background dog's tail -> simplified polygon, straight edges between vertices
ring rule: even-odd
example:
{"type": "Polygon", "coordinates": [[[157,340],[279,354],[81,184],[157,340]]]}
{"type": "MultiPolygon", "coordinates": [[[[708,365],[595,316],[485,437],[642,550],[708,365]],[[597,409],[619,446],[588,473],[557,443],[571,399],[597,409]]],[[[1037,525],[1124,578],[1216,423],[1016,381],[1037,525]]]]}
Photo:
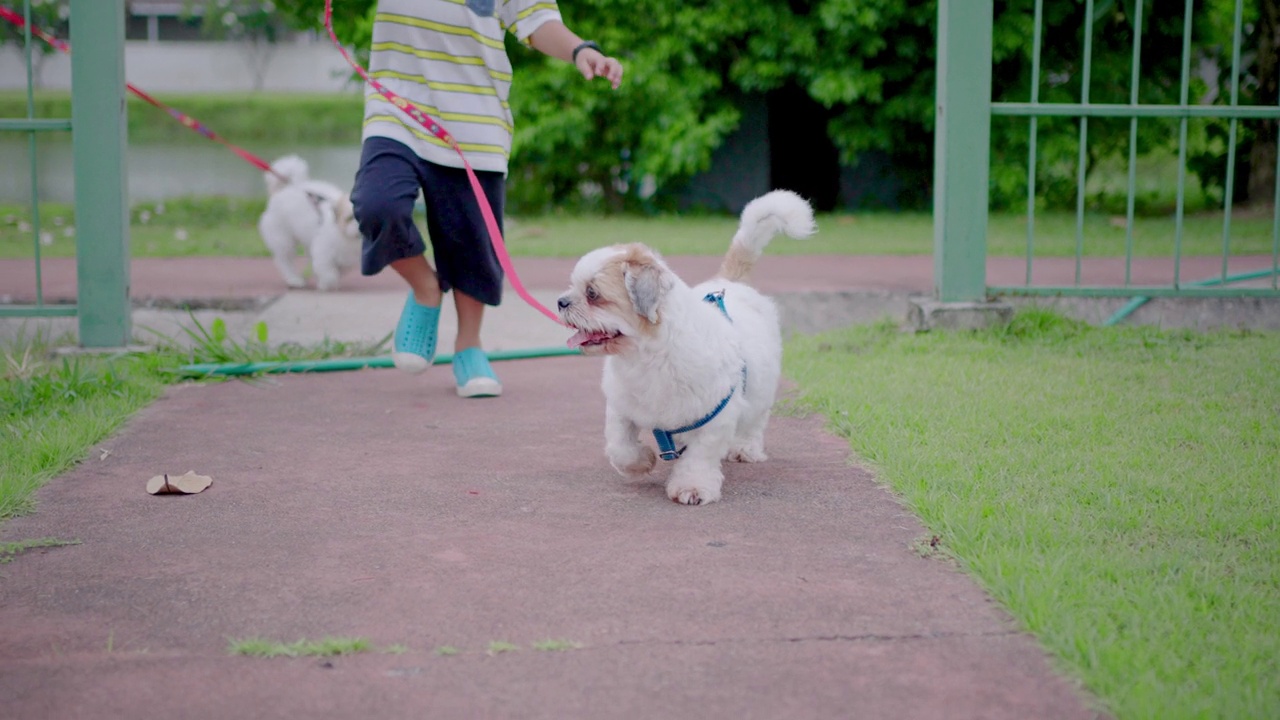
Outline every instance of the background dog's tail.
{"type": "Polygon", "coordinates": [[[296,155],[288,155],[275,160],[271,165],[273,172],[263,173],[267,188],[268,195],[272,195],[287,185],[306,182],[309,178],[309,167],[305,160],[296,155]]]}
{"type": "Polygon", "coordinates": [[[813,212],[809,203],[796,193],[786,190],[775,190],[753,200],[746,205],[741,214],[740,224],[720,268],[719,276],[731,281],[740,281],[748,275],[765,248],[775,235],[782,233],[794,238],[802,238],[812,235],[816,229],[813,212]]]}

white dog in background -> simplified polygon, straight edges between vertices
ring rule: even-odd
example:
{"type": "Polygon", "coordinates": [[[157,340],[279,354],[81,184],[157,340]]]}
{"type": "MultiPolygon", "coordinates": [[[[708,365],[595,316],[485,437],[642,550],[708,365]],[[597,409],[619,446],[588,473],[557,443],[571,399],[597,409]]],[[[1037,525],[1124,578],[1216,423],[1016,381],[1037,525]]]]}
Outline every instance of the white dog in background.
{"type": "Polygon", "coordinates": [[[306,249],[319,290],[336,289],[342,273],[360,263],[361,239],[349,195],[331,183],[310,179],[308,164],[295,154],[277,159],[272,165],[273,172],[264,173],[269,200],[258,224],[258,229],[282,277],[291,289],[305,287],[306,282],[296,268],[294,259],[300,246],[306,249]]]}
{"type": "Polygon", "coordinates": [[[773,191],[750,202],[741,213],[740,224],[716,277],[691,288],[665,264],[656,252],[641,243],[600,248],[582,257],[572,272],[570,289],[557,300],[562,320],[577,331],[567,343],[589,355],[606,355],[602,384],[606,400],[605,451],[613,467],[625,476],[641,476],[653,470],[659,456],[639,438],[652,431],[664,460],[677,460],[665,488],[670,499],[691,506],[721,499],[722,461],[756,462],[765,461],[764,434],[780,379],[782,346],[778,312],[773,301],[743,282],[771,239],[779,232],[799,239],[815,232],[813,210],[803,198],[789,191],[773,191]]]}

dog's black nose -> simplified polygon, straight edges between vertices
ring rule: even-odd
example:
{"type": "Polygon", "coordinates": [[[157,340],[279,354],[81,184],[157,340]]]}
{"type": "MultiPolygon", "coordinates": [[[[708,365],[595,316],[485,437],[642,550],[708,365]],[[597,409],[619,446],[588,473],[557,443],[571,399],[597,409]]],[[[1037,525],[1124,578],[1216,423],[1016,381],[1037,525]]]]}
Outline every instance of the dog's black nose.
{"type": "Polygon", "coordinates": [[[562,310],[566,309],[573,303],[567,296],[563,296],[558,299],[557,304],[559,309],[562,310]]]}

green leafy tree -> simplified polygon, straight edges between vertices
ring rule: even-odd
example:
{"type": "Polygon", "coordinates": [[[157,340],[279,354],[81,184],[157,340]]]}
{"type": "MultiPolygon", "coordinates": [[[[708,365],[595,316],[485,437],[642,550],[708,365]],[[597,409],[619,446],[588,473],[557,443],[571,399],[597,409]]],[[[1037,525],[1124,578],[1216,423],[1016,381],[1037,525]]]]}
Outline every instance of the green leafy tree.
{"type": "Polygon", "coordinates": [[[187,0],[186,15],[200,18],[203,32],[209,36],[221,39],[246,39],[273,42],[277,41],[283,28],[282,18],[277,11],[276,3],[272,0],[187,0]]]}
{"type": "MultiPolygon", "coordinates": [[[[31,0],[30,16],[33,26],[50,33],[59,38],[66,39],[70,12],[70,0],[31,0]]],[[[0,46],[10,43],[21,45],[24,39],[24,29],[7,22],[0,22],[0,46]]],[[[23,16],[23,7],[21,1],[5,3],[8,8],[19,16],[23,16]]],[[[38,39],[33,38],[36,48],[45,53],[56,52],[53,48],[38,39]]]]}
{"type": "MultiPolygon", "coordinates": [[[[1243,4],[1242,43],[1238,102],[1243,105],[1276,106],[1280,99],[1280,0],[1258,0],[1243,4]]],[[[1238,123],[1233,201],[1239,203],[1271,203],[1275,198],[1277,125],[1275,121],[1243,120],[1238,123]]],[[[1232,37],[1234,29],[1234,0],[1206,0],[1209,8],[1205,21],[1208,28],[1201,48],[1203,60],[1218,69],[1214,90],[1217,104],[1226,104],[1230,100],[1232,63],[1232,37]]],[[[1230,124],[1224,120],[1213,120],[1204,125],[1205,142],[1191,154],[1188,164],[1219,202],[1225,193],[1230,124]]]]}
{"type": "MultiPolygon", "coordinates": [[[[1252,82],[1246,84],[1247,97],[1253,104],[1275,106],[1280,103],[1280,0],[1259,0],[1257,17],[1251,29],[1248,46],[1255,50],[1250,69],[1252,82]]],[[[1253,138],[1248,147],[1249,171],[1248,180],[1245,184],[1248,202],[1273,202],[1275,193],[1278,128],[1276,121],[1257,121],[1247,124],[1253,138]]]]}
{"type": "MultiPolygon", "coordinates": [[[[354,51],[359,60],[367,60],[372,34],[373,21],[376,10],[376,0],[333,0],[333,26],[338,39],[354,51]]],[[[276,11],[283,20],[292,27],[323,31],[324,0],[275,0],[276,11]]]]}
{"type": "Polygon", "coordinates": [[[638,205],[643,178],[649,177],[659,186],[709,168],[712,151],[738,126],[742,115],[734,101],[728,66],[740,52],[731,44],[768,11],[767,5],[697,2],[673,3],[662,0],[589,0],[561,6],[571,27],[581,36],[595,39],[610,53],[622,59],[626,74],[618,91],[583,82],[575,68],[537,53],[511,51],[517,80],[513,83],[512,106],[517,118],[514,159],[515,186],[526,188],[520,199],[527,205],[559,205],[573,199],[583,181],[599,190],[606,209],[615,210],[638,205]]]}
{"type": "MultiPolygon", "coordinates": [[[[1084,2],[1045,3],[1042,37],[1040,102],[1071,103],[1083,101],[1085,73],[1084,32],[1091,32],[1088,95],[1089,103],[1129,104],[1131,95],[1132,55],[1137,15],[1134,0],[1097,0],[1092,17],[1086,18],[1084,2]]],[[[1145,104],[1173,104],[1179,102],[1183,17],[1182,4],[1147,0],[1143,10],[1138,101],[1145,104]]],[[[1031,0],[1008,1],[998,10],[1005,32],[997,32],[992,94],[996,100],[1025,102],[1030,99],[1033,11],[1031,0]]],[[[1079,146],[1079,120],[1069,118],[1043,118],[1038,121],[1037,189],[1049,206],[1075,205],[1079,146]]],[[[1025,118],[1000,118],[993,122],[992,200],[996,206],[1007,206],[1025,198],[1028,122],[1025,118]]],[[[1086,175],[1105,158],[1128,156],[1129,120],[1094,118],[1087,123],[1086,175]]],[[[1163,119],[1144,119],[1139,122],[1138,153],[1169,152],[1177,145],[1177,122],[1163,119]]],[[[1193,76],[1189,94],[1193,102],[1206,94],[1207,85],[1193,76]]],[[[1203,27],[1206,12],[1202,7],[1193,23],[1198,28],[1203,27]]]]}
{"type": "Polygon", "coordinates": [[[277,43],[286,27],[285,19],[278,11],[276,4],[273,0],[187,0],[186,12],[189,17],[200,18],[202,32],[209,37],[242,42],[248,51],[249,64],[254,77],[254,90],[260,90],[277,43]]]}
{"type": "MultiPolygon", "coordinates": [[[[568,24],[581,36],[593,39],[623,61],[627,73],[619,91],[583,81],[572,67],[508,41],[515,74],[511,102],[516,121],[510,188],[512,206],[548,208],[575,202],[585,185],[609,211],[644,206],[647,186],[675,187],[710,167],[713,152],[744,122],[741,99],[750,94],[804,99],[826,126],[827,135],[845,165],[874,150],[888,158],[903,187],[899,204],[925,207],[932,193],[937,0],[758,0],[746,3],[721,0],[576,0],[560,4],[568,24]]],[[[1083,78],[1083,31],[1092,31],[1090,101],[1127,103],[1137,0],[1097,0],[1088,19],[1083,0],[1046,1],[1039,99],[1044,102],[1078,102],[1083,78]]],[[[1177,103],[1182,36],[1182,3],[1145,1],[1139,96],[1143,103],[1177,103]]],[[[1034,0],[995,0],[993,99],[1013,101],[1029,100],[1034,0]]],[[[1046,204],[1057,206],[1075,205],[1079,123],[1071,119],[1041,119],[1038,124],[1037,190],[1046,204]]],[[[1026,119],[999,118],[993,123],[992,200],[997,207],[1025,203],[1028,132],[1026,119]]],[[[338,37],[355,48],[368,48],[375,0],[335,0],[334,15],[338,37]]],[[[1091,171],[1105,159],[1128,153],[1128,120],[1090,120],[1086,169],[1091,171]]],[[[1223,50],[1223,10],[1234,0],[1206,0],[1195,7],[1195,63],[1223,50]]],[[[1142,153],[1167,152],[1176,145],[1176,122],[1146,119],[1140,123],[1139,146],[1142,153]]],[[[323,0],[275,0],[281,13],[302,26],[319,27],[323,0]]],[[[1208,124],[1197,127],[1193,155],[1206,178],[1217,171],[1211,164],[1222,156],[1208,124]]],[[[1192,89],[1193,103],[1212,88],[1197,78],[1192,89]]],[[[1262,24],[1253,23],[1250,36],[1264,32],[1262,24]]]]}
{"type": "MultiPolygon", "coordinates": [[[[64,40],[68,37],[70,9],[70,0],[31,0],[30,16],[33,27],[44,31],[64,40]]],[[[40,82],[40,72],[46,57],[58,52],[55,48],[33,35],[32,42],[33,83],[39,88],[40,82]]],[[[0,48],[10,43],[21,48],[24,42],[24,29],[0,20],[0,48]]],[[[23,15],[23,6],[19,3],[6,3],[9,8],[20,16],[23,15]]]]}

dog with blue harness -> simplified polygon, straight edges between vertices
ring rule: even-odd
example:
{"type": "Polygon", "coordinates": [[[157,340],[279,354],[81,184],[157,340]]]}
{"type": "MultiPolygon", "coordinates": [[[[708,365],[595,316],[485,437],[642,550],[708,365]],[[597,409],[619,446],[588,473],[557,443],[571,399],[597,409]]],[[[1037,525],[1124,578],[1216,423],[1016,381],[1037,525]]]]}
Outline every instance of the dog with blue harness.
{"type": "Polygon", "coordinates": [[[644,476],[654,469],[659,458],[672,464],[665,488],[669,499],[685,505],[701,505],[722,499],[723,462],[764,462],[764,435],[780,379],[782,345],[778,311],[773,301],[745,282],[769,241],[779,233],[798,238],[810,236],[816,228],[810,203],[791,191],[774,191],[749,202],[741,214],[739,227],[715,277],[692,288],[673,272],[657,252],[642,244],[612,246],[592,251],[580,259],[573,270],[568,291],[558,299],[560,318],[576,332],[567,342],[589,356],[604,356],[602,386],[606,402],[606,454],[612,466],[625,477],[644,476]],[[657,449],[642,440],[651,433],[657,449]]]}

